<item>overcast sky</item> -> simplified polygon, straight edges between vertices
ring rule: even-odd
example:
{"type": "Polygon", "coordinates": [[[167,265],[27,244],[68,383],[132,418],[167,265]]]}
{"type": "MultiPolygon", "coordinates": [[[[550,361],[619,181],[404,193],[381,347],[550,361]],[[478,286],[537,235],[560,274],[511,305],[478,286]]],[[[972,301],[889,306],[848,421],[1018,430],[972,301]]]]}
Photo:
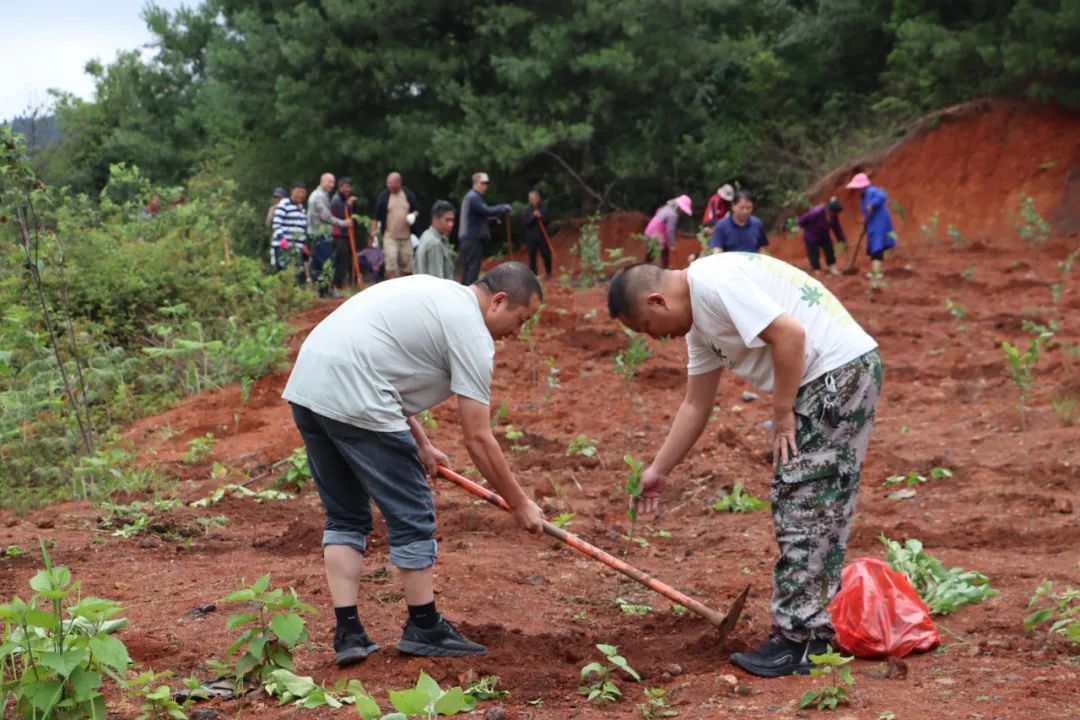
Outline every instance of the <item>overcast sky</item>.
{"type": "MultiPolygon", "coordinates": [[[[0,20],[4,28],[0,57],[4,71],[4,80],[0,85],[0,120],[8,120],[35,105],[49,103],[48,88],[59,88],[89,99],[94,86],[83,70],[87,61],[96,58],[107,64],[114,60],[118,50],[134,49],[149,43],[151,36],[141,16],[148,0],[0,0],[0,20]]],[[[198,6],[198,0],[155,0],[154,4],[172,10],[182,6],[198,6]]]]}

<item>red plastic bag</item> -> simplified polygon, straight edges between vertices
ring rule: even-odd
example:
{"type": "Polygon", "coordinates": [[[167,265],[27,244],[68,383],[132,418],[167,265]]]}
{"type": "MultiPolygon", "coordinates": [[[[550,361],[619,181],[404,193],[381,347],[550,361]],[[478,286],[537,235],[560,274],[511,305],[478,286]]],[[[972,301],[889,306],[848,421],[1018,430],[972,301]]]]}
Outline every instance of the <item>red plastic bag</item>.
{"type": "Polygon", "coordinates": [[[930,616],[929,608],[920,598],[905,576],[889,567],[884,561],[871,558],[860,558],[842,570],[842,586],[830,605],[837,644],[847,652],[859,658],[905,657],[913,652],[925,652],[940,646],[941,638],[930,616]]]}

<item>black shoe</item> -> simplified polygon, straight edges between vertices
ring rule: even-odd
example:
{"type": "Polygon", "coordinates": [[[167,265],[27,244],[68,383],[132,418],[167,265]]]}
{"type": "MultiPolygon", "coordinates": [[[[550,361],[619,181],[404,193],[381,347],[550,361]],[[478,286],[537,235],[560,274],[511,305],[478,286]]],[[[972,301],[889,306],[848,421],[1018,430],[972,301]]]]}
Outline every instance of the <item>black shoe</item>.
{"type": "Polygon", "coordinates": [[[361,627],[360,631],[344,629],[338,629],[334,634],[335,664],[339,667],[343,667],[363,661],[372,653],[380,647],[370,639],[365,630],[361,627]]]}
{"type": "Polygon", "coordinates": [[[486,654],[486,647],[466,639],[445,617],[440,616],[437,624],[431,629],[421,629],[410,620],[405,623],[401,640],[397,644],[397,648],[404,653],[421,656],[443,656],[460,657],[486,654]]]}
{"type": "Polygon", "coordinates": [[[826,653],[828,643],[823,640],[812,640],[800,643],[792,641],[779,634],[774,634],[771,638],[754,651],[735,653],[730,656],[731,662],[747,672],[760,677],[778,677],[795,674],[807,674],[815,666],[808,656],[826,653]]]}

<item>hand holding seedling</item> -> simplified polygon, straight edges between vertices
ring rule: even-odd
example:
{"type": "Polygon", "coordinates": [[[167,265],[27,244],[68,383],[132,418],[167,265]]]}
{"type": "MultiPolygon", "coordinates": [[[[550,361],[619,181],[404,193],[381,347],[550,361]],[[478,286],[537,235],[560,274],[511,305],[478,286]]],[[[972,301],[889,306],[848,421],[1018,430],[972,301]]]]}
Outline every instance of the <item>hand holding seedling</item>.
{"type": "Polygon", "coordinates": [[[650,466],[642,474],[640,480],[640,492],[638,496],[632,499],[632,503],[640,513],[649,514],[654,514],[659,511],[660,503],[660,497],[666,485],[667,476],[650,466]]]}
{"type": "Polygon", "coordinates": [[[773,429],[773,462],[775,466],[778,462],[785,464],[797,454],[796,435],[795,437],[796,426],[795,413],[789,409],[784,411],[779,411],[774,412],[773,429]]]}

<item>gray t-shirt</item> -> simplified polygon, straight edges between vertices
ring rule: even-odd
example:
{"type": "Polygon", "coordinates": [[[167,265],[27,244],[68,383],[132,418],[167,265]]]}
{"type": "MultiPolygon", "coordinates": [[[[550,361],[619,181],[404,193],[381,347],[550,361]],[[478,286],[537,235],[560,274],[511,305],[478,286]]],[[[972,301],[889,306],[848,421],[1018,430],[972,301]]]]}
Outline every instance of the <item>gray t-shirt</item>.
{"type": "Polygon", "coordinates": [[[433,406],[455,393],[489,405],[495,343],[486,326],[473,290],[456,282],[425,275],[416,275],[383,282],[354,296],[319,323],[303,343],[282,398],[333,419],[376,432],[407,430],[406,418],[433,406]]]}

